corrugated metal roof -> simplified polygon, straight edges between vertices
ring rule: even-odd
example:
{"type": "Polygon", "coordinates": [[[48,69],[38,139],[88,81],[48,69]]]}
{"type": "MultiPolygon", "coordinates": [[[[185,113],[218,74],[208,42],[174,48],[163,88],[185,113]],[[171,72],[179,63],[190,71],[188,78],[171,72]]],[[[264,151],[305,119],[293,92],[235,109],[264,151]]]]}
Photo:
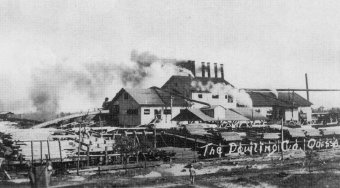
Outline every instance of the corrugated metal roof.
{"type": "Polygon", "coordinates": [[[175,95],[171,95],[169,92],[155,88],[150,88],[153,89],[157,93],[160,98],[166,106],[170,106],[171,104],[171,97],[172,99],[172,106],[176,106],[187,107],[189,104],[186,100],[181,97],[175,95]]]}
{"type": "Polygon", "coordinates": [[[235,132],[221,132],[221,137],[226,141],[241,141],[242,139],[239,134],[238,134],[235,132]]]}
{"type": "Polygon", "coordinates": [[[185,110],[181,110],[180,114],[179,114],[171,120],[173,121],[215,121],[215,119],[209,116],[208,116],[198,109],[183,109],[185,110]]]}
{"type": "Polygon", "coordinates": [[[297,93],[279,92],[277,98],[273,93],[269,92],[260,92],[250,91],[252,92],[248,92],[253,102],[253,106],[256,107],[266,107],[275,106],[290,107],[294,106],[299,107],[304,107],[311,106],[312,104],[298,94],[297,93]]]}
{"type": "Polygon", "coordinates": [[[225,112],[225,119],[222,120],[229,121],[248,121],[250,120],[246,117],[238,113],[228,109],[226,109],[225,112]]]}
{"type": "Polygon", "coordinates": [[[156,92],[152,89],[125,89],[126,92],[140,105],[152,105],[163,106],[165,105],[156,92]]]}
{"type": "Polygon", "coordinates": [[[294,92],[295,93],[283,92],[279,92],[278,95],[279,100],[291,102],[293,102],[294,106],[305,107],[311,106],[312,104],[312,103],[308,101],[304,98],[298,94],[294,92]]]}
{"type": "Polygon", "coordinates": [[[116,95],[113,99],[112,102],[116,101],[119,96],[126,92],[127,93],[140,105],[145,106],[171,106],[171,97],[172,99],[172,106],[176,107],[177,106],[188,106],[188,104],[185,99],[182,98],[177,96],[171,96],[168,92],[152,87],[153,88],[144,89],[140,89],[122,88],[116,95]]]}
{"type": "Polygon", "coordinates": [[[267,118],[254,110],[255,109],[247,108],[239,107],[241,108],[235,108],[229,109],[249,119],[250,120],[266,120],[267,118]]]}

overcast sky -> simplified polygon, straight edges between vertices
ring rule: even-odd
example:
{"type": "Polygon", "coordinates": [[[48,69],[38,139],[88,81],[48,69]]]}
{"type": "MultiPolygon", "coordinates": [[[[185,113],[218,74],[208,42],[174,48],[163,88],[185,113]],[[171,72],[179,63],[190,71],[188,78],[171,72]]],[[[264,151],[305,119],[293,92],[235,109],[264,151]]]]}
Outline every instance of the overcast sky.
{"type": "MultiPolygon", "coordinates": [[[[310,88],[340,88],[340,1],[288,0],[255,0],[187,1],[162,1],[158,0],[152,1],[77,0],[72,1],[38,0],[0,0],[0,75],[1,85],[0,102],[12,101],[10,108],[14,105],[23,106],[30,103],[28,93],[32,83],[32,73],[37,68],[61,64],[74,69],[82,69],[82,64],[103,61],[119,64],[130,63],[130,50],[147,51],[160,57],[224,63],[225,67],[225,78],[234,85],[241,88],[305,88],[304,74],[308,72],[310,88]]],[[[96,99],[87,103],[86,98],[81,92],[71,95],[62,91],[60,110],[65,111],[91,108],[106,96],[112,98],[122,86],[118,84],[112,84],[96,99]]],[[[317,93],[313,92],[310,96],[312,102],[317,106],[323,105],[327,107],[340,106],[340,92],[317,93]]],[[[162,85],[166,78],[151,83],[162,85]]],[[[58,77],[58,74],[51,74],[50,77],[58,77]]]]}

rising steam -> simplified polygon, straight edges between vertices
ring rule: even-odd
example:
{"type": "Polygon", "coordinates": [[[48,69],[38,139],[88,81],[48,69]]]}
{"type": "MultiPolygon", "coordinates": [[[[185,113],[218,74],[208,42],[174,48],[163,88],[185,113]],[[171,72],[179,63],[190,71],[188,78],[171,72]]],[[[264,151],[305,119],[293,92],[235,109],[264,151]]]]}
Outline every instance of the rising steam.
{"type": "Polygon", "coordinates": [[[69,66],[64,62],[33,70],[32,75],[32,85],[29,94],[30,99],[36,110],[44,116],[58,112],[61,106],[60,101],[64,98],[71,96],[84,95],[89,101],[96,101],[96,106],[100,106],[100,100],[107,96],[114,97],[115,91],[120,89],[120,87],[152,87],[150,84],[163,84],[172,74],[189,74],[190,71],[176,66],[177,60],[163,59],[147,52],[139,53],[135,50],[131,52],[131,61],[127,64],[123,63],[99,62],[84,63],[79,67],[73,68],[69,66]],[[156,83],[154,83],[149,80],[156,80],[156,83]]]}
{"type": "Polygon", "coordinates": [[[241,90],[236,88],[233,88],[232,86],[221,83],[214,84],[214,83],[210,81],[206,84],[202,84],[202,82],[193,80],[191,83],[191,86],[201,91],[206,91],[210,92],[214,94],[226,94],[231,96],[235,99],[238,104],[243,105],[248,107],[252,107],[252,100],[249,95],[245,90],[241,90]]]}
{"type": "Polygon", "coordinates": [[[121,73],[120,77],[122,82],[124,86],[131,85],[132,87],[136,87],[146,85],[142,83],[149,77],[155,77],[163,75],[161,74],[169,75],[169,73],[174,74],[180,74],[189,75],[193,76],[189,70],[176,66],[177,60],[171,59],[160,58],[148,52],[138,53],[135,49],[131,53],[131,60],[134,64],[130,67],[119,67],[121,73]]]}

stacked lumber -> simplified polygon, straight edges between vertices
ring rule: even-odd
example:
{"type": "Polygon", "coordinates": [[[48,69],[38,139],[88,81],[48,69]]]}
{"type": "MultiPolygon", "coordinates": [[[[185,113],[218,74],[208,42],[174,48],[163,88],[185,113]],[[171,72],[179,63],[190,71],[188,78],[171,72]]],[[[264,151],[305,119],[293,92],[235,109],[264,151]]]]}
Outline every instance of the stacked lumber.
{"type": "Polygon", "coordinates": [[[46,141],[19,141],[15,142],[15,146],[18,146],[18,150],[19,152],[22,156],[24,160],[32,160],[32,152],[33,154],[33,160],[43,159],[45,160],[46,159],[46,155],[50,157],[52,159],[60,159],[60,158],[64,159],[74,155],[78,145],[75,141],[70,140],[50,141],[46,141]]]}
{"type": "Polygon", "coordinates": [[[86,151],[87,149],[88,146],[89,148],[89,152],[102,152],[106,150],[107,151],[113,151],[113,147],[115,143],[115,140],[107,140],[102,137],[96,137],[92,136],[88,138],[84,138],[82,141],[83,145],[81,146],[82,150],[86,151]]]}
{"type": "Polygon", "coordinates": [[[172,147],[163,147],[161,148],[157,148],[160,150],[167,152],[173,152],[175,154],[174,157],[174,158],[181,159],[191,159],[197,157],[198,157],[198,151],[194,151],[190,148],[186,148],[172,147]]]}

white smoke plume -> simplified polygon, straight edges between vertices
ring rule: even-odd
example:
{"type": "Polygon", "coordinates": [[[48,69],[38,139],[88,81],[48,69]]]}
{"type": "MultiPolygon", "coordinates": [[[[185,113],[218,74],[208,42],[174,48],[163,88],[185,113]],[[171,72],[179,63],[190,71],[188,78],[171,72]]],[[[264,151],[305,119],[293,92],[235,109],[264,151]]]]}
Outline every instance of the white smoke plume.
{"type": "Polygon", "coordinates": [[[133,65],[129,67],[120,66],[118,69],[120,69],[121,75],[120,75],[122,82],[125,86],[128,85],[134,87],[139,87],[148,85],[144,83],[147,79],[148,83],[154,82],[148,78],[155,78],[158,83],[158,85],[161,80],[157,77],[162,77],[166,76],[167,78],[172,75],[176,74],[177,75],[189,75],[193,76],[190,70],[180,67],[176,66],[177,60],[173,59],[169,59],[157,57],[157,56],[147,52],[138,53],[138,51],[134,50],[131,53],[131,60],[133,63],[133,65]]]}
{"type": "MultiPolygon", "coordinates": [[[[96,107],[101,107],[102,100],[106,97],[113,98],[116,92],[122,87],[134,87],[145,88],[153,86],[161,86],[172,74],[184,74],[188,75],[189,70],[185,70],[176,66],[177,59],[170,59],[160,58],[148,52],[139,53],[135,50],[132,50],[130,59],[126,59],[125,62],[115,62],[108,60],[94,61],[79,63],[75,66],[65,58],[65,59],[47,63],[34,67],[30,67],[30,70],[23,79],[25,87],[20,90],[20,96],[16,96],[8,100],[0,100],[0,110],[13,111],[17,110],[11,104],[16,101],[20,102],[18,106],[32,106],[26,109],[31,109],[41,114],[42,119],[47,119],[52,115],[61,111],[68,111],[68,109],[80,109],[86,112],[89,108],[96,107]],[[27,100],[20,103],[21,99],[27,100]],[[80,108],[72,108],[77,105],[80,108]]],[[[9,88],[7,93],[13,92],[9,88]]]]}
{"type": "Polygon", "coordinates": [[[249,95],[245,90],[235,88],[230,85],[227,85],[223,83],[219,83],[215,84],[213,82],[209,81],[208,80],[207,84],[202,84],[202,82],[193,80],[191,83],[191,86],[201,91],[206,91],[210,92],[214,94],[226,94],[231,96],[235,99],[237,103],[244,106],[251,107],[253,106],[252,101],[252,100],[249,95]]]}

